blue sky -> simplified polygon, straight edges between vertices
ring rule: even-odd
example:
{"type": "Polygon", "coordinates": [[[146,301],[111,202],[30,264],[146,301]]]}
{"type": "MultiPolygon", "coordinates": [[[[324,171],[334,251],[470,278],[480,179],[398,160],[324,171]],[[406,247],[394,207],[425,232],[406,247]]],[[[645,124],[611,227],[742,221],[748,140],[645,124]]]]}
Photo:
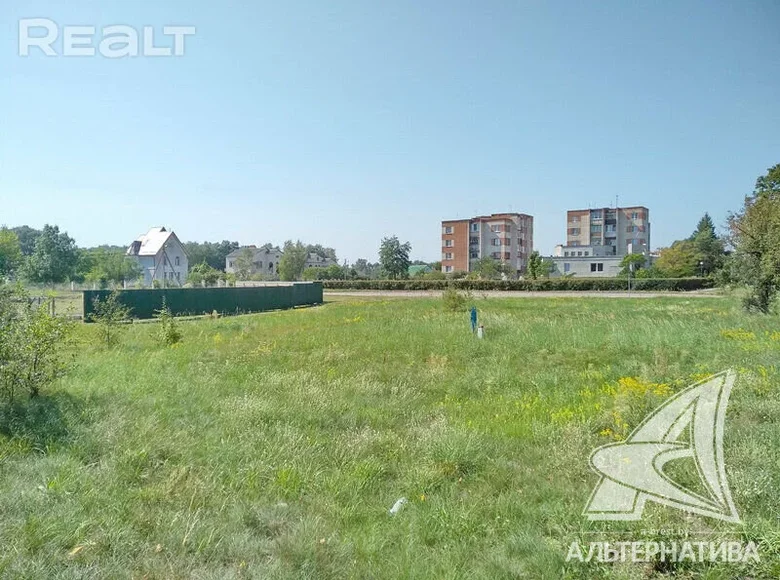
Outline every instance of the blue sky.
{"type": "Polygon", "coordinates": [[[394,234],[411,242],[415,259],[440,260],[440,220],[510,210],[535,216],[535,247],[547,255],[565,236],[565,210],[593,206],[642,204],[650,207],[654,248],[688,235],[705,210],[721,225],[751,189],[756,177],[780,159],[780,8],[776,0],[631,2],[624,0],[594,2],[338,1],[271,2],[26,0],[6,3],[0,22],[0,223],[11,225],[57,223],[82,245],[125,244],[153,225],[172,226],[183,240],[238,240],[244,244],[299,239],[335,247],[342,259],[376,258],[380,237],[394,234]],[[183,57],[122,59],[18,56],[18,19],[44,16],[62,25],[153,25],[158,31],[158,44],[172,44],[160,35],[164,25],[196,25],[183,57]]]}

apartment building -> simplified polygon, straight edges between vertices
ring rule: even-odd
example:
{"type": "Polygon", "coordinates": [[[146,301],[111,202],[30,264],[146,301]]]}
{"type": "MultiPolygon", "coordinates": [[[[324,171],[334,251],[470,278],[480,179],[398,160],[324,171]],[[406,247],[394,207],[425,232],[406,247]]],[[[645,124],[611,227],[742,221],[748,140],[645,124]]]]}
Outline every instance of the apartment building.
{"type": "Polygon", "coordinates": [[[621,208],[605,208],[581,210],[571,210],[567,212],[567,237],[563,252],[568,249],[586,247],[600,247],[605,255],[624,256],[630,253],[649,253],[650,243],[650,232],[649,209],[643,206],[621,208]]]}
{"type": "Polygon", "coordinates": [[[518,274],[525,273],[528,258],[533,250],[533,216],[517,213],[499,213],[486,216],[479,216],[468,219],[442,221],[441,227],[442,249],[442,271],[448,273],[459,271],[470,272],[474,262],[480,258],[489,257],[508,264],[512,270],[518,274]]]}
{"type": "Polygon", "coordinates": [[[610,277],[618,275],[622,268],[620,264],[626,254],[643,254],[649,257],[650,239],[649,209],[643,206],[634,206],[623,208],[604,208],[581,210],[571,210],[567,212],[567,231],[566,244],[556,246],[553,260],[557,274],[591,277],[610,277]]]}

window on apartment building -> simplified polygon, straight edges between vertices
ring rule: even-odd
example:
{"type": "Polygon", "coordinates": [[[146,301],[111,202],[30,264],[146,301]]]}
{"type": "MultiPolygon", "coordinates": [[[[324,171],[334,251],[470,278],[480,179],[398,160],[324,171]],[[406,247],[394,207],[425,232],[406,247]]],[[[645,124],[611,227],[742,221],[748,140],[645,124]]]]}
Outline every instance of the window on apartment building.
{"type": "Polygon", "coordinates": [[[449,273],[453,271],[453,267],[448,265],[446,266],[444,266],[444,271],[447,273],[449,273]]]}
{"type": "Polygon", "coordinates": [[[525,241],[524,238],[518,238],[518,244],[519,246],[523,246],[525,245],[525,241]]]}
{"type": "Polygon", "coordinates": [[[471,231],[474,232],[479,232],[480,230],[479,223],[472,223],[471,226],[471,231]]]}
{"type": "Polygon", "coordinates": [[[573,216],[572,215],[569,221],[573,223],[577,223],[580,222],[580,216],[576,215],[573,216]]]}
{"type": "Polygon", "coordinates": [[[445,247],[452,247],[453,245],[453,240],[449,239],[448,239],[446,240],[445,241],[445,247]]]}
{"type": "Polygon", "coordinates": [[[578,257],[580,257],[584,254],[583,253],[582,251],[578,251],[577,254],[578,257]]]}
{"type": "Polygon", "coordinates": [[[475,259],[479,258],[479,253],[477,252],[470,252],[470,257],[471,259],[475,259]]]}
{"type": "Polygon", "coordinates": [[[569,256],[569,252],[567,251],[565,251],[564,254],[565,257],[568,257],[569,256]]]}
{"type": "Polygon", "coordinates": [[[500,232],[502,226],[500,225],[491,225],[490,228],[492,232],[500,232]]]}
{"type": "Polygon", "coordinates": [[[491,245],[494,246],[500,246],[500,240],[499,238],[495,238],[491,240],[491,245]]]}
{"type": "Polygon", "coordinates": [[[589,251],[585,251],[584,254],[585,257],[589,256],[589,251]]]}
{"type": "Polygon", "coordinates": [[[591,228],[591,232],[596,233],[600,233],[602,230],[602,225],[592,225],[591,228]]]}
{"type": "Polygon", "coordinates": [[[453,232],[453,227],[449,226],[445,226],[444,229],[444,234],[452,234],[453,232]]]}
{"type": "Polygon", "coordinates": [[[479,243],[479,238],[477,237],[470,237],[470,239],[469,241],[471,245],[478,245],[479,243]]]}
{"type": "Polygon", "coordinates": [[[453,258],[453,254],[448,252],[444,254],[444,259],[448,260],[452,260],[453,258]]]}
{"type": "Polygon", "coordinates": [[[566,273],[570,272],[571,267],[570,263],[564,263],[564,273],[566,273]]]}
{"type": "Polygon", "coordinates": [[[602,211],[600,210],[592,210],[590,216],[591,220],[600,220],[602,217],[602,211]]]}
{"type": "Polygon", "coordinates": [[[590,266],[590,271],[593,272],[603,272],[603,263],[591,263],[590,266]]]}
{"type": "Polygon", "coordinates": [[[639,219],[639,213],[637,212],[632,212],[631,215],[631,219],[634,220],[639,219]]]}

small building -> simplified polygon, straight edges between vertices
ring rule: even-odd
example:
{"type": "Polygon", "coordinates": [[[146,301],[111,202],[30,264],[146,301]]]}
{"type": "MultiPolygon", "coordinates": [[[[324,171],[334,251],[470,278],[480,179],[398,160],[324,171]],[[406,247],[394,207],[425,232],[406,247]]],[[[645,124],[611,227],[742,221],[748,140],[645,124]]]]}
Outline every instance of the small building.
{"type": "Polygon", "coordinates": [[[230,253],[226,258],[225,270],[227,273],[238,274],[242,270],[246,270],[245,274],[252,275],[260,274],[272,277],[278,275],[278,265],[283,255],[283,251],[277,247],[262,246],[261,248],[251,245],[242,247],[230,253]]]}
{"type": "Polygon", "coordinates": [[[140,278],[144,286],[153,286],[155,281],[164,286],[180,286],[185,283],[188,272],[188,259],[182,244],[174,232],[168,230],[164,227],[154,227],[145,234],[137,238],[128,248],[126,254],[136,260],[141,270],[140,278]]]}
{"type": "Polygon", "coordinates": [[[326,268],[333,265],[338,265],[337,260],[329,257],[324,257],[316,253],[309,253],[305,263],[304,269],[307,268],[326,268]]]}

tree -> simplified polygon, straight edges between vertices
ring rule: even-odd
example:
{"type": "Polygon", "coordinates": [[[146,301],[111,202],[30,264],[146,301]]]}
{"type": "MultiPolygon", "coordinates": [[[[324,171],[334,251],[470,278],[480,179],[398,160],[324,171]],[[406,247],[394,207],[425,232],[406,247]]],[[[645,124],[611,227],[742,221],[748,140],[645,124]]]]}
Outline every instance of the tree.
{"type": "Polygon", "coordinates": [[[717,236],[713,222],[709,215],[706,212],[699,222],[696,229],[690,237],[689,241],[693,242],[699,260],[697,274],[712,273],[718,270],[723,266],[725,254],[725,250],[724,241],[717,236]]]}
{"type": "Polygon", "coordinates": [[[22,262],[22,254],[18,236],[15,232],[3,226],[0,230],[0,279],[13,274],[22,262]]]}
{"type": "Polygon", "coordinates": [[[11,230],[17,234],[23,256],[30,256],[34,252],[36,239],[40,236],[41,231],[30,227],[26,225],[15,227],[11,230]]]}
{"type": "Polygon", "coordinates": [[[137,261],[126,255],[122,250],[101,248],[85,252],[86,256],[80,262],[88,261],[89,269],[85,276],[86,281],[97,283],[102,289],[111,284],[121,284],[127,280],[136,280],[141,274],[141,268],[137,261]]]}
{"type": "Polygon", "coordinates": [[[497,279],[509,274],[509,267],[504,263],[488,256],[484,256],[473,263],[471,269],[471,273],[475,276],[481,279],[497,279]]]}
{"type": "Polygon", "coordinates": [[[35,249],[27,261],[24,268],[24,274],[27,279],[32,282],[51,284],[63,282],[75,274],[78,261],[78,252],[74,240],[68,236],[66,232],[60,233],[58,226],[52,226],[47,224],[35,242],[35,249]]]}
{"type": "Polygon", "coordinates": [[[204,262],[190,268],[187,281],[197,286],[204,282],[207,286],[213,286],[224,276],[224,272],[214,268],[204,262]]]}
{"type": "Polygon", "coordinates": [[[699,266],[700,256],[696,248],[695,242],[688,240],[678,240],[670,247],[662,249],[659,256],[654,265],[656,269],[664,273],[666,277],[678,278],[683,277],[690,277],[696,275],[699,266]]]}
{"type": "Polygon", "coordinates": [[[743,208],[737,213],[729,215],[730,242],[735,249],[734,257],[736,264],[735,271],[737,278],[749,287],[750,293],[744,304],[747,309],[765,313],[770,311],[780,285],[780,206],[780,163],[768,169],[767,174],[757,179],[753,194],[745,197],[743,208]]]}
{"type": "Polygon", "coordinates": [[[381,266],[376,263],[369,263],[366,259],[357,259],[353,265],[353,268],[359,278],[374,279],[378,278],[381,273],[381,266]]]}
{"type": "Polygon", "coordinates": [[[205,263],[212,268],[221,271],[225,270],[227,255],[239,248],[239,242],[224,240],[221,242],[187,242],[183,244],[186,253],[190,264],[197,265],[205,263]]]}
{"type": "Polygon", "coordinates": [[[401,244],[396,235],[391,237],[382,239],[379,252],[381,268],[384,276],[393,279],[402,279],[408,277],[408,269],[410,265],[409,255],[411,250],[411,246],[409,242],[401,244]]]}
{"type": "Polygon", "coordinates": [[[279,260],[278,269],[281,280],[291,281],[301,279],[302,275],[308,255],[307,247],[300,241],[293,242],[289,240],[284,243],[282,259],[279,260]]]}
{"type": "Polygon", "coordinates": [[[620,265],[622,269],[618,276],[627,276],[631,275],[632,277],[637,276],[640,270],[643,270],[648,259],[642,254],[633,253],[631,254],[627,254],[621,261],[620,265]]]}
{"type": "Polygon", "coordinates": [[[530,255],[528,260],[527,267],[527,272],[529,277],[533,280],[535,280],[542,276],[543,260],[541,256],[538,251],[533,251],[530,255]]]}

